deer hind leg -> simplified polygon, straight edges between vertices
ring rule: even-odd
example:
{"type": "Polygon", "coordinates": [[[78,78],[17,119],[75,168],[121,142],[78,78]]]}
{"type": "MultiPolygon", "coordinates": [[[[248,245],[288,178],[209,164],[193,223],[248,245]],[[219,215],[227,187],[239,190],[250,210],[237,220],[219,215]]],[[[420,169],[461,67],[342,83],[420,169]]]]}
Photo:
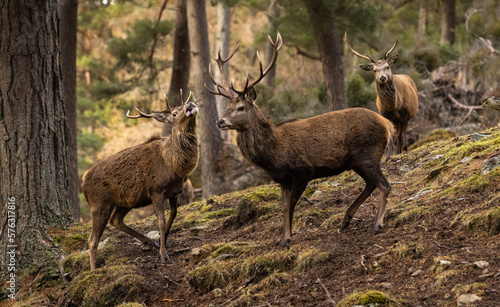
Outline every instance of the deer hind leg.
{"type": "Polygon", "coordinates": [[[342,228],[340,229],[344,230],[349,226],[351,221],[354,216],[355,213],[361,204],[369,197],[376,187],[373,183],[358,172],[356,173],[360,174],[365,181],[366,183],[364,190],[362,192],[347,210],[343,220],[342,228]]]}
{"type": "Polygon", "coordinates": [[[148,244],[154,247],[159,248],[159,246],[154,241],[132,229],[123,223],[124,217],[130,212],[132,208],[124,207],[115,207],[112,213],[110,218],[109,223],[118,229],[136,238],[146,244],[148,244]]]}
{"type": "Polygon", "coordinates": [[[295,180],[291,186],[286,185],[281,185],[282,194],[282,198],[281,200],[282,204],[283,216],[283,236],[281,240],[279,245],[282,247],[286,247],[291,240],[292,226],[294,210],[296,204],[305,189],[307,185],[307,180],[295,180]]]}
{"type": "Polygon", "coordinates": [[[390,193],[391,189],[390,183],[389,183],[379,167],[376,170],[376,177],[377,179],[376,184],[380,191],[380,198],[379,205],[376,217],[375,222],[372,229],[372,234],[377,234],[381,230],[383,226],[383,222],[385,214],[385,210],[387,202],[387,199],[390,193]]]}
{"type": "Polygon", "coordinates": [[[98,244],[105,228],[112,210],[113,206],[105,207],[98,204],[94,204],[91,208],[92,228],[89,238],[88,243],[89,241],[90,266],[92,271],[96,270],[96,256],[98,244]]]}
{"type": "Polygon", "coordinates": [[[164,211],[166,207],[166,200],[163,194],[157,193],[151,196],[152,200],[154,209],[157,216],[159,230],[160,236],[160,258],[162,263],[165,263],[165,258],[171,260],[166,251],[166,247],[165,242],[166,238],[165,233],[166,228],[164,211]]]}

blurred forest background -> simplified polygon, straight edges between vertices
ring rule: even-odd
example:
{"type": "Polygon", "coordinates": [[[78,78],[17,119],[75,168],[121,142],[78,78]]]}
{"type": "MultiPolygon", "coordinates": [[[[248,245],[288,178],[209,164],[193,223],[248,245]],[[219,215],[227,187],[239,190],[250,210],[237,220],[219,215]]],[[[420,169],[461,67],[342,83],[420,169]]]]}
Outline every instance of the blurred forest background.
{"type": "MultiPolygon", "coordinates": [[[[392,67],[393,73],[409,74],[415,81],[419,92],[419,112],[409,124],[410,144],[439,128],[448,128],[459,134],[475,132],[497,124],[499,119],[498,112],[468,107],[479,106],[488,96],[500,94],[498,48],[500,44],[500,1],[494,0],[393,0],[385,1],[367,0],[308,1],[292,0],[213,0],[206,3],[207,28],[211,59],[222,45],[223,53],[241,43],[239,50],[229,65],[230,75],[240,87],[247,73],[251,75],[258,73],[257,49],[265,62],[267,35],[275,39],[277,30],[282,34],[284,45],[279,54],[274,76],[268,76],[257,88],[259,105],[273,122],[294,118],[306,118],[341,107],[344,99],[350,107],[364,107],[375,110],[374,74],[358,68],[364,61],[350,54],[342,39],[347,30],[351,45],[360,52],[379,60],[399,36],[399,43],[394,53],[399,53],[399,61],[392,67]],[[318,31],[326,31],[335,29],[335,45],[340,52],[340,68],[345,78],[337,78],[338,86],[345,88],[345,97],[338,96],[339,106],[329,102],[322,65],[323,53],[317,42],[318,31]],[[326,10],[331,18],[325,23],[318,24],[311,14],[326,10]]],[[[178,105],[178,88],[194,91],[194,101],[200,102],[202,97],[193,84],[197,73],[193,62],[189,63],[189,40],[186,31],[185,0],[153,0],[113,1],[78,1],[77,48],[77,127],[78,173],[80,182],[85,171],[100,160],[128,147],[140,144],[149,137],[162,131],[162,124],[145,119],[129,120],[124,114],[136,107],[145,113],[164,108],[163,92],[168,93],[170,104],[178,105]],[[177,46],[181,62],[174,60],[174,43],[178,35],[185,45],[177,46]]],[[[210,194],[218,194],[266,182],[265,175],[242,160],[235,146],[234,134],[221,134],[223,149],[218,153],[224,168],[220,189],[210,194]]],[[[201,198],[201,169],[190,177],[201,198]]],[[[89,210],[81,193],[80,204],[83,221],[88,220],[89,210]]],[[[223,111],[223,100],[217,102],[219,117],[223,111]]],[[[207,108],[208,101],[201,101],[201,108],[207,108]]],[[[217,129],[214,125],[198,129],[217,129]]]]}

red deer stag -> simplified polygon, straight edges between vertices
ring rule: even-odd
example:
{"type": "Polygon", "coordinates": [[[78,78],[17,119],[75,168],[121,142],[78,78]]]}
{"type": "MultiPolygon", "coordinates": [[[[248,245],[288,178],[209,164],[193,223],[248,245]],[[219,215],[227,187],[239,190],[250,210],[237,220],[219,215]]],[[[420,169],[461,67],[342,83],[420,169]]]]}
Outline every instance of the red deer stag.
{"type": "Polygon", "coordinates": [[[380,114],[391,121],[395,125],[396,131],[396,142],[397,154],[407,150],[407,141],[406,137],[408,122],[416,113],[418,109],[418,92],[415,83],[408,75],[400,74],[393,75],[390,66],[394,64],[398,58],[398,54],[391,56],[389,55],[395,48],[398,43],[398,38],[394,44],[385,54],[384,59],[376,61],[367,55],[363,55],[353,49],[349,44],[347,40],[347,32],[344,38],[345,42],[354,55],[372,62],[371,63],[359,65],[364,71],[375,71],[375,87],[377,95],[376,105],[380,114]]]}
{"type": "Polygon", "coordinates": [[[309,181],[313,179],[335,175],[352,169],[365,180],[366,186],[363,191],[348,209],[343,220],[343,229],[347,228],[359,205],[378,187],[381,190],[377,216],[372,231],[375,235],[382,229],[386,203],[391,187],[380,169],[380,162],[390,138],[394,131],[392,123],[378,114],[367,109],[357,108],[331,112],[310,118],[290,121],[275,125],[269,122],[256,104],[257,95],[254,87],[273,67],[282,44],[282,39],[279,32],[275,43],[269,38],[274,47],[272,58],[265,71],[259,58],[260,75],[250,83],[248,76],[243,90],[236,90],[233,84],[229,84],[223,72],[223,65],[230,60],[236,50],[224,61],[220,56],[215,60],[222,75],[222,84],[217,83],[213,77],[210,66],[210,74],[216,90],[207,89],[213,94],[226,96],[229,100],[224,116],[215,123],[221,130],[236,129],[238,147],[246,159],[267,171],[272,178],[280,185],[282,193],[281,201],[283,213],[283,234],[280,245],[284,247],[291,241],[291,235],[294,207],[309,181]]]}
{"type": "Polygon", "coordinates": [[[166,240],[171,226],[177,212],[177,196],[181,191],[184,180],[196,167],[198,159],[198,146],[196,132],[196,115],[199,108],[192,102],[188,102],[189,98],[180,107],[170,108],[167,101],[167,109],[149,114],[141,113],[133,118],[143,117],[152,118],[165,122],[170,122],[173,126],[173,132],[169,138],[153,137],[145,143],[119,152],[99,162],[85,173],[83,179],[83,191],[91,210],[92,230],[89,238],[90,260],[91,270],[96,270],[96,253],[98,244],[105,227],[108,222],[115,227],[147,244],[157,246],[152,240],[130,228],[123,223],[123,219],[131,209],[147,206],[152,203],[158,219],[160,238],[160,258],[163,263],[168,256],[166,252],[166,240]],[[164,213],[168,199],[170,206],[170,215],[166,225],[164,213]]]}

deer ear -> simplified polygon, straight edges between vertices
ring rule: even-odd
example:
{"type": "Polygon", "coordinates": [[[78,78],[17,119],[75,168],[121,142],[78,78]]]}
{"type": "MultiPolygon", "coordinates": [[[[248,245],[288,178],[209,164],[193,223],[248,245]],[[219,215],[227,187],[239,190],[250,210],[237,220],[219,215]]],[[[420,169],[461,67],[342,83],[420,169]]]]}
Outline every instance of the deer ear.
{"type": "Polygon", "coordinates": [[[375,66],[371,63],[367,63],[369,64],[364,64],[360,65],[360,68],[366,71],[372,71],[374,67],[375,66]]]}
{"type": "Polygon", "coordinates": [[[389,65],[391,65],[395,63],[396,63],[399,54],[396,54],[392,56],[387,60],[389,65]]]}
{"type": "Polygon", "coordinates": [[[250,102],[254,104],[257,98],[257,94],[254,88],[252,86],[250,89],[249,88],[245,94],[245,99],[250,102]]]}

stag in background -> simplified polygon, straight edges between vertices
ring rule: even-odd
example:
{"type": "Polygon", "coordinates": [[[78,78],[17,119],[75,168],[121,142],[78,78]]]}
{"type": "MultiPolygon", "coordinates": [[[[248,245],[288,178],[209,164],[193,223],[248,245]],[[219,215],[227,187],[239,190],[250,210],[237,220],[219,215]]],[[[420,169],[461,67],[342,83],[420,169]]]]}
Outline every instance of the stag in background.
{"type": "Polygon", "coordinates": [[[282,39],[279,32],[275,43],[269,38],[273,46],[271,61],[264,70],[259,57],[259,76],[251,82],[247,79],[243,90],[237,90],[234,85],[229,83],[223,72],[223,67],[233,56],[236,50],[225,61],[219,56],[216,61],[223,78],[221,85],[212,77],[216,90],[207,89],[213,94],[225,96],[229,101],[223,117],[217,121],[217,126],[223,130],[233,129],[237,131],[237,141],[239,149],[246,159],[265,170],[280,185],[282,193],[281,201],[283,212],[283,236],[279,245],[286,246],[291,240],[293,214],[296,203],[310,180],[339,174],[352,169],[366,181],[365,189],[348,209],[343,220],[343,228],[347,227],[360,204],[378,187],[380,191],[380,199],[377,216],[373,228],[373,234],[378,233],[382,227],[386,204],[391,188],[380,168],[380,162],[389,141],[394,132],[394,128],[391,122],[378,114],[367,109],[357,108],[330,112],[307,119],[289,121],[279,124],[269,122],[256,104],[257,95],[254,86],[262,80],[273,67],[282,44],[282,39]]]}
{"type": "Polygon", "coordinates": [[[398,43],[398,38],[390,49],[384,54],[384,59],[376,61],[366,55],[361,54],[353,49],[349,44],[347,40],[347,33],[345,33],[344,41],[351,51],[357,56],[371,62],[371,63],[359,65],[364,71],[375,71],[375,88],[377,95],[376,105],[380,114],[391,121],[395,126],[397,132],[396,141],[397,154],[407,150],[407,140],[406,136],[407,132],[408,122],[416,113],[418,109],[418,92],[414,81],[408,75],[400,74],[393,75],[390,66],[394,64],[398,58],[398,54],[390,56],[391,52],[394,50],[398,43]]]}
{"type": "Polygon", "coordinates": [[[157,246],[152,240],[130,228],[123,223],[123,219],[131,209],[143,207],[152,203],[158,219],[160,238],[160,257],[163,264],[168,256],[166,252],[166,240],[171,226],[177,212],[177,197],[181,192],[183,184],[186,178],[196,167],[198,160],[198,145],[196,133],[196,117],[198,110],[197,106],[192,102],[188,102],[189,98],[177,108],[170,108],[167,101],[167,109],[162,111],[156,111],[151,114],[146,114],[139,111],[139,115],[130,118],[137,118],[141,117],[154,118],[159,122],[172,122],[172,133],[170,137],[166,138],[155,136],[143,144],[126,149],[99,162],[85,173],[83,179],[83,191],[91,210],[92,230],[89,239],[90,258],[91,270],[96,270],[96,255],[98,243],[107,223],[147,244],[157,246]],[[168,200],[170,205],[170,215],[166,225],[164,213],[168,200]]]}

